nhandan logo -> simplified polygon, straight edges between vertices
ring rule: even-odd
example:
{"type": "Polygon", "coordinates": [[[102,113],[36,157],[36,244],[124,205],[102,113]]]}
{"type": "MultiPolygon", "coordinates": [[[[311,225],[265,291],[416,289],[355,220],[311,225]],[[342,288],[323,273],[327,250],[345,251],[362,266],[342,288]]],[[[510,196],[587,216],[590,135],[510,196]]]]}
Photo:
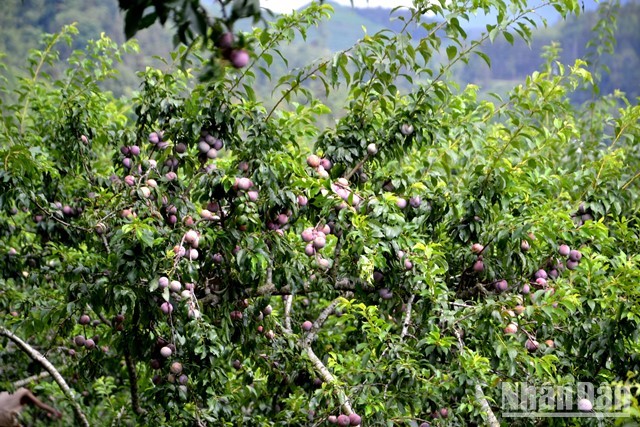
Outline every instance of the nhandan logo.
{"type": "Polygon", "coordinates": [[[555,386],[551,385],[535,386],[526,383],[513,383],[501,382],[502,400],[501,415],[506,418],[555,418],[574,417],[615,418],[630,417],[629,410],[632,403],[632,396],[638,392],[638,385],[618,385],[612,384],[596,385],[586,382],[581,382],[569,385],[555,386]]]}

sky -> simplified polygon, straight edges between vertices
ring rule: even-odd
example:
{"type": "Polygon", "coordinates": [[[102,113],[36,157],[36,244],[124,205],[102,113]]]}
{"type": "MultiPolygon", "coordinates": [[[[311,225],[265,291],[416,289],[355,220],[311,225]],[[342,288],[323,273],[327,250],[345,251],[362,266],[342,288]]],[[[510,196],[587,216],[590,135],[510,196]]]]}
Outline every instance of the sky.
{"type": "MultiPolygon", "coordinates": [[[[268,8],[277,13],[284,13],[289,12],[294,9],[297,9],[311,2],[308,0],[261,0],[261,6],[268,8]]],[[[399,6],[412,6],[412,0],[354,0],[354,6],[359,7],[385,7],[390,9],[399,6]]],[[[333,2],[345,5],[351,5],[350,0],[332,0],[333,2]]]]}

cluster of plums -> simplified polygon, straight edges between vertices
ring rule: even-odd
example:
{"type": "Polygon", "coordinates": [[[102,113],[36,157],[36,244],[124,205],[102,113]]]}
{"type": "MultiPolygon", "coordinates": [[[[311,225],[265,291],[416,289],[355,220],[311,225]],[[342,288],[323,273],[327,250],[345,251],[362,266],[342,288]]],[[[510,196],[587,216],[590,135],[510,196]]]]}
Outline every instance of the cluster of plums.
{"type": "MultiPolygon", "coordinates": [[[[74,206],[67,204],[63,205],[61,202],[57,201],[52,204],[54,212],[60,216],[63,216],[67,218],[72,218],[81,215],[83,211],[83,207],[78,205],[74,206]]],[[[37,214],[33,216],[34,222],[38,223],[44,221],[44,216],[41,214],[37,214]]]]}
{"type": "Polygon", "coordinates": [[[122,161],[123,165],[126,169],[130,169],[132,166],[132,158],[140,155],[140,147],[137,145],[132,145],[130,146],[121,146],[120,151],[124,156],[122,161]]]}
{"type": "MultiPolygon", "coordinates": [[[[558,251],[561,256],[565,258],[565,265],[567,269],[571,270],[575,270],[578,266],[582,257],[582,253],[579,251],[574,249],[572,250],[568,245],[564,244],[559,247],[558,251]]],[[[559,263],[557,267],[561,268],[561,263],[559,263]]],[[[554,272],[552,269],[550,273],[554,272]]]]}
{"type": "MultiPolygon", "coordinates": [[[[198,142],[198,148],[200,159],[205,162],[208,159],[213,159],[217,158],[218,152],[225,146],[222,140],[210,134],[206,129],[201,132],[201,136],[198,142]]],[[[179,143],[176,147],[176,151],[180,153],[186,151],[186,147],[178,147],[179,143]]]]}
{"type": "Polygon", "coordinates": [[[335,424],[342,427],[351,426],[359,426],[362,421],[362,417],[355,413],[349,415],[341,414],[337,416],[333,415],[328,417],[328,422],[331,424],[335,424]]]}
{"type": "MultiPolygon", "coordinates": [[[[241,321],[244,317],[243,311],[249,307],[249,301],[245,299],[245,300],[240,301],[238,310],[235,310],[230,313],[230,317],[232,321],[241,321]]],[[[256,316],[256,320],[260,322],[267,316],[271,315],[273,309],[271,305],[266,305],[256,316]]],[[[257,325],[257,332],[264,335],[267,339],[271,340],[275,338],[275,332],[270,329],[265,331],[265,328],[261,325],[257,325]]]]}
{"type": "Polygon", "coordinates": [[[167,141],[163,141],[163,137],[164,133],[163,131],[159,131],[157,132],[151,132],[148,137],[149,142],[153,145],[159,149],[163,150],[167,148],[168,148],[169,144],[167,141]]]}
{"type": "Polygon", "coordinates": [[[484,265],[483,258],[482,254],[484,250],[484,246],[478,243],[474,243],[471,247],[471,250],[473,254],[477,255],[477,257],[473,265],[472,266],[473,271],[477,273],[484,271],[484,265]]]}
{"type": "MultiPolygon", "coordinates": [[[[545,289],[549,292],[554,292],[554,289],[548,286],[548,281],[558,278],[565,266],[562,261],[550,266],[548,272],[543,267],[535,272],[530,283],[525,283],[521,290],[521,294],[530,294],[532,287],[539,289],[545,289]]],[[[574,270],[578,265],[582,257],[581,251],[573,250],[566,244],[561,244],[558,248],[558,253],[566,260],[566,269],[574,270]]],[[[533,337],[528,337],[525,343],[525,348],[530,352],[534,352],[538,350],[540,345],[533,337]]],[[[504,334],[516,334],[519,329],[517,323],[511,322],[504,329],[504,334]]],[[[513,310],[512,316],[521,315],[525,309],[520,303],[513,310]]],[[[548,348],[554,348],[555,344],[553,340],[549,339],[544,342],[548,348]]]]}
{"type": "MultiPolygon", "coordinates": [[[[174,345],[161,338],[157,338],[153,353],[153,357],[150,361],[150,365],[153,370],[160,370],[165,364],[165,362],[175,354],[176,349],[174,345]]],[[[154,375],[153,380],[154,384],[159,384],[163,382],[165,378],[170,383],[177,383],[181,386],[186,386],[188,383],[188,377],[184,372],[184,368],[181,362],[174,360],[169,366],[169,373],[164,377],[160,375],[154,375]]]]}
{"type": "Polygon", "coordinates": [[[327,224],[315,227],[309,227],[303,230],[300,235],[304,243],[307,243],[305,247],[305,254],[310,257],[315,256],[319,266],[323,268],[329,268],[330,264],[329,260],[319,256],[319,251],[327,245],[327,236],[332,233],[331,227],[327,224]]]}
{"type": "MultiPolygon", "coordinates": [[[[176,298],[179,298],[191,302],[195,286],[193,283],[186,283],[183,291],[183,286],[181,282],[177,280],[170,280],[165,276],[158,278],[158,288],[161,290],[168,289],[176,295],[176,298]]],[[[174,308],[170,301],[165,301],[160,305],[160,309],[164,314],[168,315],[172,313],[174,308]]],[[[196,306],[192,304],[189,304],[189,310],[188,314],[191,319],[198,319],[202,316],[196,306]]]]}
{"type": "MultiPolygon", "coordinates": [[[[78,335],[74,337],[73,342],[75,346],[83,348],[87,350],[91,350],[97,347],[100,336],[96,334],[90,338],[86,338],[85,335],[78,335]]],[[[91,325],[95,327],[99,325],[101,321],[97,319],[92,321],[88,314],[83,314],[78,318],[77,322],[84,327],[91,325]]],[[[119,314],[114,317],[113,327],[118,331],[123,330],[124,315],[119,314]]],[[[75,355],[75,350],[71,349],[68,351],[71,356],[75,355]]],[[[102,351],[107,351],[106,346],[102,351]]]]}
{"type": "Polygon", "coordinates": [[[558,278],[564,269],[574,270],[577,268],[582,257],[582,253],[578,250],[572,249],[566,244],[561,244],[558,248],[558,254],[563,257],[565,262],[559,261],[556,263],[549,266],[548,271],[543,268],[537,270],[534,274],[530,284],[524,284],[521,292],[524,294],[529,294],[532,286],[537,289],[548,289],[548,281],[558,278]]]}
{"type": "MultiPolygon", "coordinates": [[[[401,265],[404,270],[408,271],[413,269],[413,264],[406,252],[402,250],[398,250],[396,253],[396,256],[401,265]]],[[[386,287],[378,289],[378,294],[382,300],[391,300],[393,297],[393,291],[386,287]]],[[[377,270],[373,272],[373,280],[375,284],[382,283],[384,279],[384,275],[381,271],[377,270]]]]}
{"type": "Polygon", "coordinates": [[[349,182],[344,178],[338,178],[335,182],[331,184],[331,188],[342,200],[342,201],[338,208],[343,209],[347,207],[347,203],[351,203],[352,205],[356,207],[360,206],[362,202],[362,198],[353,192],[349,187],[349,182]]]}
{"type": "MultiPolygon", "coordinates": [[[[412,196],[409,200],[408,205],[415,209],[419,208],[421,205],[422,201],[420,196],[412,196]]],[[[399,197],[396,201],[396,205],[401,209],[405,209],[407,206],[407,201],[405,198],[399,197]]]]}
{"type": "Polygon", "coordinates": [[[199,246],[200,236],[198,232],[194,230],[188,230],[184,235],[181,244],[175,245],[173,249],[174,253],[177,258],[185,257],[190,260],[197,260],[199,256],[199,253],[197,249],[199,246]],[[188,247],[187,249],[182,243],[183,241],[188,247]]]}
{"type": "Polygon", "coordinates": [[[223,57],[228,60],[236,68],[245,68],[249,63],[250,57],[248,51],[240,48],[234,48],[234,37],[232,32],[226,32],[221,34],[216,42],[216,46],[221,49],[223,57]]]}
{"type": "Polygon", "coordinates": [[[593,213],[591,209],[587,207],[584,203],[580,203],[580,204],[576,212],[571,215],[572,218],[577,226],[581,226],[586,222],[594,219],[593,213]]]}
{"type": "Polygon", "coordinates": [[[290,216],[293,214],[290,210],[285,213],[280,213],[275,216],[274,220],[268,221],[266,225],[268,230],[274,231],[280,235],[284,235],[284,232],[283,228],[289,221],[290,216]]]}
{"type": "Polygon", "coordinates": [[[328,178],[329,174],[328,172],[333,166],[330,160],[325,158],[321,158],[314,154],[308,156],[306,161],[309,166],[315,170],[319,177],[324,178],[328,178]]]}

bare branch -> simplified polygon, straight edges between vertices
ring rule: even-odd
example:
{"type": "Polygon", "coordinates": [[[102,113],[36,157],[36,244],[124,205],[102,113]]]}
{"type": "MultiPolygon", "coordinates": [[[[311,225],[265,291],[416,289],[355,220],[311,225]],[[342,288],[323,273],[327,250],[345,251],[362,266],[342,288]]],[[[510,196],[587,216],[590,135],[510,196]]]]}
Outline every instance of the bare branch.
{"type": "MultiPolygon", "coordinates": [[[[290,295],[292,290],[290,285],[286,285],[279,289],[272,283],[268,283],[262,286],[261,286],[256,289],[246,289],[246,293],[252,296],[279,295],[290,295]]],[[[306,282],[301,289],[295,291],[299,292],[303,292],[305,293],[311,291],[309,286],[306,282]]]]}
{"type": "Polygon", "coordinates": [[[308,332],[303,342],[303,346],[310,346],[317,336],[317,332],[322,326],[330,314],[331,315],[335,310],[335,308],[339,301],[339,298],[336,298],[323,310],[313,324],[311,331],[308,332]]]}
{"type": "Polygon", "coordinates": [[[305,350],[313,365],[316,371],[319,375],[326,383],[331,384],[335,387],[338,393],[338,397],[341,403],[343,412],[348,415],[352,414],[353,410],[348,398],[342,389],[337,383],[335,378],[309,346],[305,346],[305,350]]]}
{"type": "Polygon", "coordinates": [[[416,295],[412,294],[406,304],[406,311],[402,329],[400,337],[401,339],[405,337],[407,335],[409,327],[411,322],[412,306],[412,305],[416,295]]]}
{"type": "Polygon", "coordinates": [[[48,377],[51,375],[48,371],[44,371],[40,373],[41,374],[31,376],[14,382],[12,383],[12,387],[16,389],[22,387],[23,387],[32,383],[48,377]]]}
{"type": "Polygon", "coordinates": [[[96,313],[100,320],[105,324],[110,327],[112,327],[112,323],[106,318],[104,316],[101,312],[99,312],[89,305],[87,304],[88,309],[89,309],[95,313],[96,313]]]}
{"type": "Polygon", "coordinates": [[[464,344],[461,333],[460,332],[458,329],[454,329],[454,333],[458,341],[458,347],[460,352],[462,353],[464,350],[464,344]]]}
{"type": "Polygon", "coordinates": [[[293,295],[285,295],[284,297],[285,301],[284,310],[284,327],[287,332],[291,332],[291,310],[294,297],[293,295]]]}
{"type": "Polygon", "coordinates": [[[269,286],[273,286],[273,282],[272,280],[273,274],[273,270],[270,266],[267,270],[266,285],[269,286]]]}
{"type": "MultiPolygon", "coordinates": [[[[500,427],[500,424],[492,410],[485,396],[481,385],[477,383],[475,386],[475,397],[479,402],[483,410],[487,417],[487,422],[490,427],[500,427]]],[[[460,330],[454,328],[454,333],[458,341],[458,347],[461,353],[465,351],[464,348],[464,342],[460,330]]]]}
{"type": "Polygon", "coordinates": [[[108,241],[105,235],[103,234],[102,233],[101,237],[105,248],[107,252],[107,254],[111,254],[110,245],[109,247],[108,241]]]}
{"type": "Polygon", "coordinates": [[[66,222],[58,217],[49,210],[39,204],[35,197],[30,200],[48,217],[58,222],[68,228],[72,228],[80,230],[86,233],[92,232],[92,230],[73,224],[66,222]]]}
{"type": "Polygon", "coordinates": [[[10,331],[5,328],[0,326],[0,335],[5,336],[15,343],[35,361],[41,364],[44,368],[54,379],[67,399],[68,399],[73,408],[77,418],[82,426],[89,427],[90,425],[72,391],[64,379],[54,365],[39,352],[27,343],[10,331]]]}
{"type": "Polygon", "coordinates": [[[130,351],[127,345],[125,343],[124,349],[124,353],[125,361],[129,377],[130,385],[130,391],[133,411],[139,415],[143,415],[147,411],[140,407],[138,392],[137,375],[136,371],[135,364],[131,356],[130,351]]]}
{"type": "Polygon", "coordinates": [[[500,424],[492,410],[483,392],[482,388],[480,384],[475,384],[475,397],[479,402],[483,411],[486,413],[488,425],[491,427],[500,427],[500,424]]]}
{"type": "Polygon", "coordinates": [[[357,170],[359,170],[369,158],[369,154],[367,153],[364,158],[353,167],[344,177],[345,179],[349,180],[357,170]]]}
{"type": "Polygon", "coordinates": [[[470,308],[475,308],[475,306],[461,303],[451,302],[450,303],[451,305],[455,307],[470,308]]]}
{"type": "MultiPolygon", "coordinates": [[[[317,374],[324,382],[332,385],[336,391],[344,413],[348,415],[352,414],[353,410],[346,394],[342,388],[338,383],[336,379],[311,348],[311,344],[315,338],[317,329],[321,327],[328,317],[334,310],[340,298],[336,298],[322,311],[314,323],[311,331],[306,334],[305,338],[300,340],[300,344],[303,348],[308,356],[317,374]]],[[[291,330],[285,328],[284,333],[291,334],[291,330]]],[[[287,300],[293,299],[293,296],[288,296],[287,300]]]]}

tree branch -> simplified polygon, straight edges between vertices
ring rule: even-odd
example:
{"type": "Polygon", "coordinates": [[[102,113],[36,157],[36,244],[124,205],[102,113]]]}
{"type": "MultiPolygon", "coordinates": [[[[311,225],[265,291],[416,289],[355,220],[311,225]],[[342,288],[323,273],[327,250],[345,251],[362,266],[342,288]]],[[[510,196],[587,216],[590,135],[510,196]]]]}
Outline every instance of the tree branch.
{"type": "MultiPolygon", "coordinates": [[[[475,388],[475,397],[479,402],[483,411],[484,411],[487,417],[487,422],[490,427],[500,427],[500,424],[492,410],[488,402],[480,384],[476,383],[475,388]]],[[[454,329],[454,333],[457,338],[458,342],[458,347],[461,353],[465,351],[464,348],[464,344],[462,336],[458,329],[454,329]]]]}
{"type": "Polygon", "coordinates": [[[284,310],[284,327],[287,332],[291,332],[292,331],[291,326],[291,311],[293,300],[294,299],[293,295],[285,295],[284,297],[285,301],[284,310]]]}
{"type": "MultiPolygon", "coordinates": [[[[339,400],[341,404],[343,412],[348,415],[352,414],[353,410],[346,394],[335,378],[311,348],[311,344],[316,336],[316,331],[321,327],[328,317],[334,310],[340,298],[336,298],[322,311],[314,323],[311,331],[307,334],[305,338],[300,340],[300,344],[303,348],[308,356],[318,376],[325,382],[332,385],[337,391],[339,400]]],[[[287,334],[291,334],[291,330],[284,329],[287,334]]],[[[293,297],[289,296],[290,300],[293,297]]]]}
{"type": "Polygon", "coordinates": [[[407,335],[409,326],[410,326],[411,321],[412,307],[412,305],[416,295],[412,294],[406,304],[406,312],[400,337],[401,339],[405,337],[407,335]]]}
{"type": "Polygon", "coordinates": [[[64,379],[54,365],[39,352],[27,343],[10,331],[5,328],[0,326],[0,335],[5,336],[12,341],[26,353],[35,361],[41,364],[44,368],[54,379],[67,399],[69,400],[81,425],[85,427],[89,427],[90,425],[79,404],[75,398],[73,391],[69,387],[64,379]]]}
{"type": "Polygon", "coordinates": [[[131,397],[132,407],[135,413],[139,415],[144,415],[147,411],[140,407],[139,399],[138,394],[137,375],[135,365],[133,361],[127,344],[125,344],[124,349],[124,356],[127,369],[129,377],[130,385],[130,391],[131,397]]]}
{"type": "Polygon", "coordinates": [[[359,161],[344,177],[345,179],[349,180],[358,169],[360,169],[369,158],[369,154],[367,153],[364,158],[359,161]]]}
{"type": "Polygon", "coordinates": [[[348,415],[352,414],[353,410],[349,400],[342,388],[337,383],[336,379],[317,356],[309,345],[305,345],[304,348],[316,371],[319,375],[326,383],[331,384],[335,387],[338,393],[338,397],[341,403],[343,412],[348,415]]]}
{"type": "Polygon", "coordinates": [[[313,323],[311,331],[308,332],[303,342],[302,341],[303,346],[310,346],[317,336],[317,332],[322,326],[330,314],[331,315],[335,310],[335,308],[340,298],[336,298],[321,312],[317,319],[313,323]]]}
{"type": "MultiPolygon", "coordinates": [[[[248,294],[246,295],[253,296],[278,295],[290,295],[292,292],[292,288],[289,284],[277,289],[273,283],[267,282],[266,284],[255,289],[249,288],[244,291],[248,294]]],[[[355,290],[356,286],[356,282],[346,278],[335,281],[337,282],[332,286],[336,290],[355,290]]],[[[308,283],[305,283],[302,287],[296,290],[296,294],[306,294],[318,291],[310,287],[308,283]]],[[[369,290],[369,287],[363,283],[360,283],[365,290],[369,290]]]]}
{"type": "Polygon", "coordinates": [[[94,309],[89,305],[87,304],[88,309],[89,309],[95,313],[103,323],[110,327],[112,327],[112,325],[111,321],[106,318],[102,313],[94,309]]]}
{"type": "Polygon", "coordinates": [[[14,382],[12,383],[12,387],[16,389],[22,387],[23,387],[33,382],[35,382],[48,377],[51,375],[48,371],[44,371],[40,373],[41,374],[31,376],[14,382]]]}
{"type": "Polygon", "coordinates": [[[455,307],[468,308],[476,308],[475,306],[467,304],[454,302],[450,302],[451,305],[455,307]]]}
{"type": "Polygon", "coordinates": [[[488,425],[491,427],[500,427],[500,424],[492,410],[483,392],[482,388],[480,384],[475,384],[475,397],[479,402],[483,411],[486,413],[488,425]]]}

